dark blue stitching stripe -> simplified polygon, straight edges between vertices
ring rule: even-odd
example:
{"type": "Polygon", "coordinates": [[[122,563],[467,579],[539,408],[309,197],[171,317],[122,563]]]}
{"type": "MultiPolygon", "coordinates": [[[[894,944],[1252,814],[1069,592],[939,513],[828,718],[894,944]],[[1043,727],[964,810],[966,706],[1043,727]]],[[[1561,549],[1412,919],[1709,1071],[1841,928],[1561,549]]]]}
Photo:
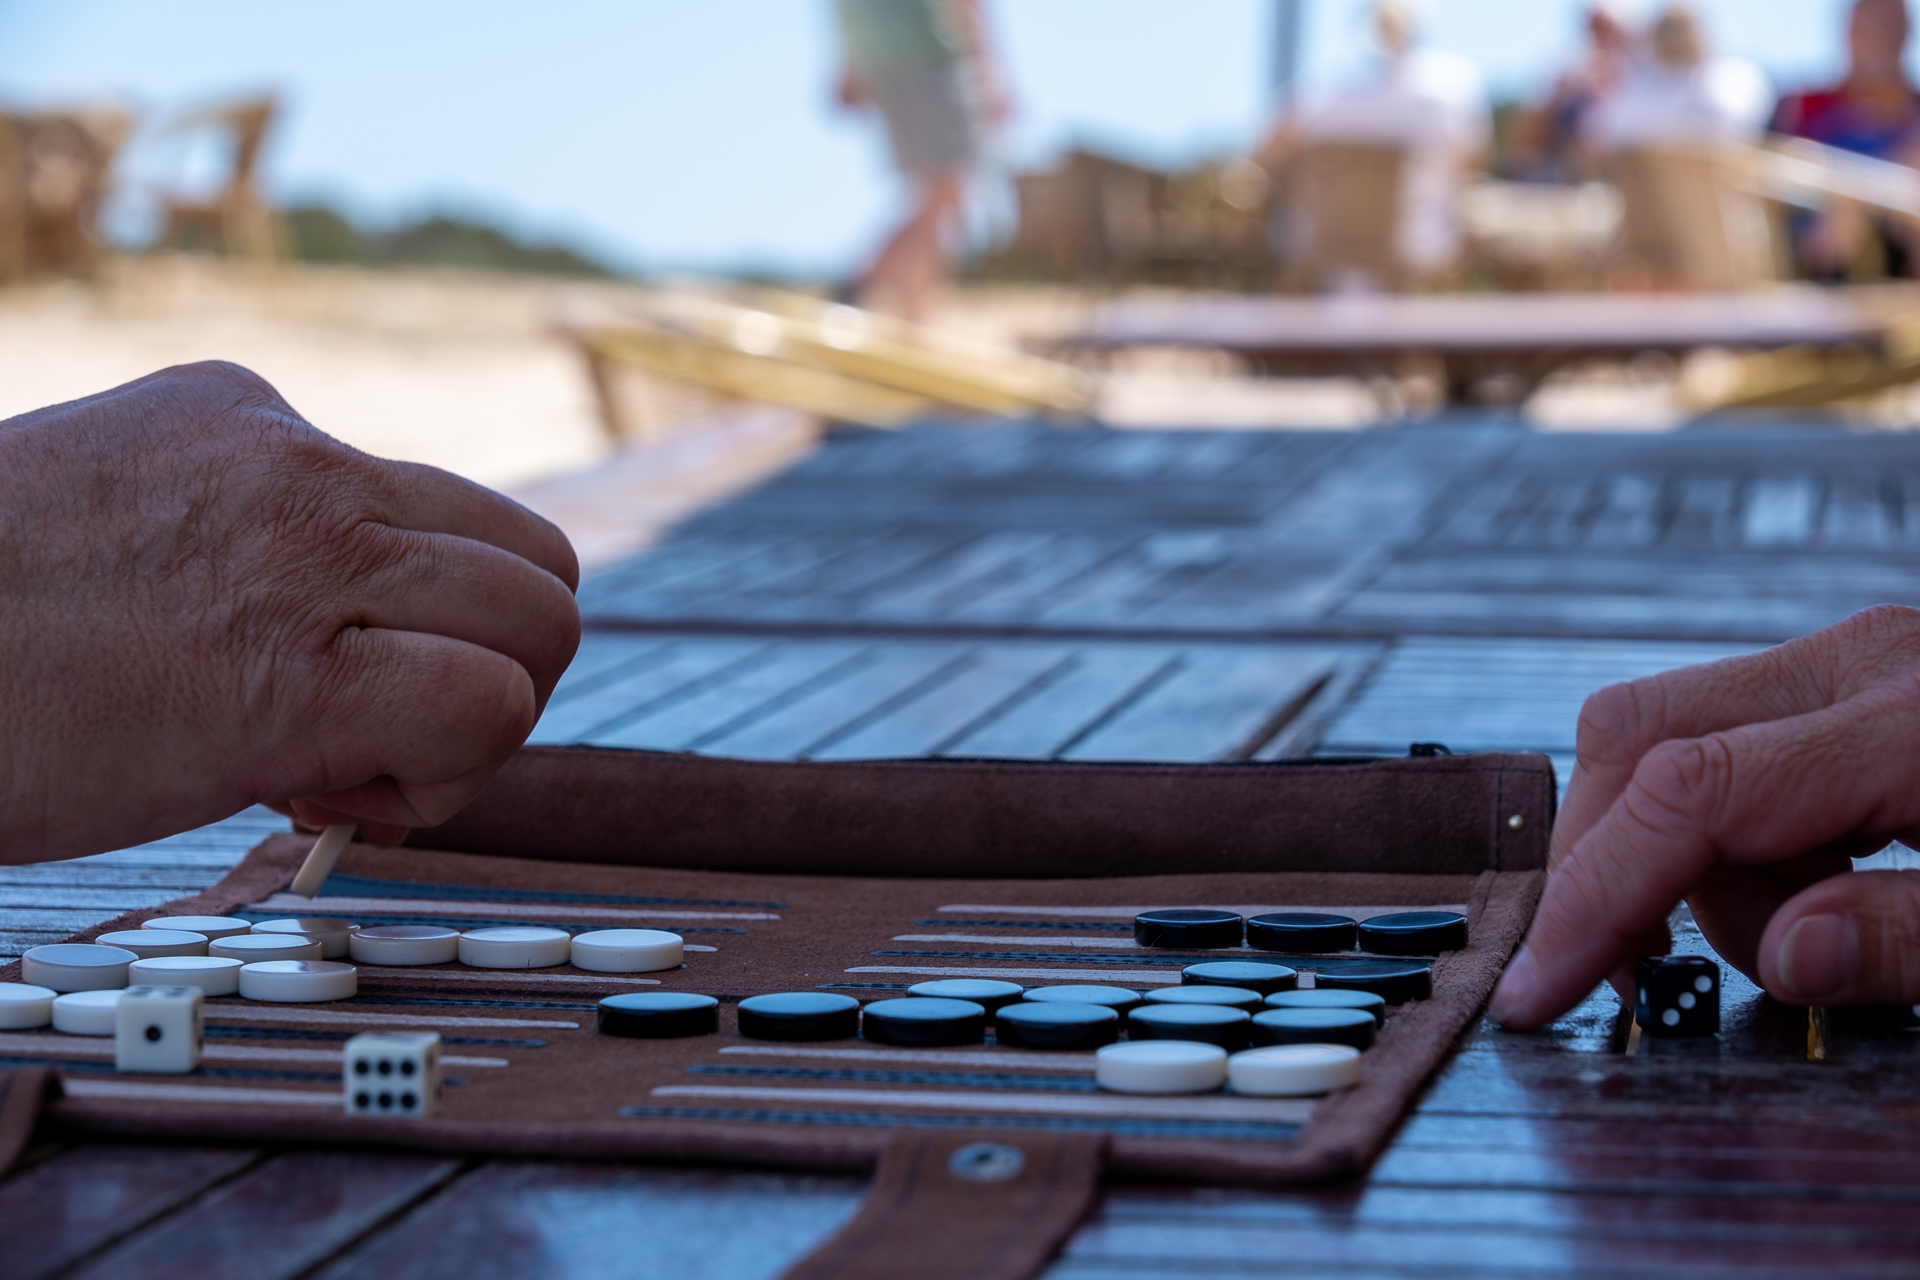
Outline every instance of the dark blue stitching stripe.
{"type": "MultiPolygon", "coordinates": [[[[1219,961],[1228,958],[1220,952],[1204,953],[1167,953],[1154,949],[1129,954],[1101,953],[1078,954],[1024,951],[903,950],[871,950],[869,956],[962,959],[1056,963],[1080,963],[1170,967],[1184,967],[1198,963],[1219,961]]],[[[1417,966],[1430,957],[1387,957],[1368,954],[1355,954],[1332,958],[1309,956],[1287,957],[1289,965],[1303,970],[1336,974],[1370,971],[1369,967],[1385,962],[1417,966]]],[[[1281,953],[1242,951],[1233,958],[1257,959],[1285,954],[1281,953]]]]}
{"type": "Polygon", "coordinates": [[[966,920],[949,918],[921,919],[913,922],[915,926],[956,926],[1043,930],[1088,931],[1131,933],[1134,927],[1129,923],[1064,922],[1040,921],[966,920]]]}
{"type": "MultiPolygon", "coordinates": [[[[354,922],[363,925],[429,925],[461,930],[498,927],[541,927],[556,928],[575,933],[604,929],[608,924],[471,917],[372,914],[355,912],[354,922]]],[[[751,932],[747,929],[713,927],[685,928],[648,925],[630,925],[612,921],[620,927],[659,927],[679,935],[699,934],[744,935],[751,932]]],[[[285,918],[285,913],[245,909],[233,913],[238,917],[256,923],[263,920],[285,918]]]]}
{"type": "Polygon", "coordinates": [[[875,1128],[993,1128],[1108,1132],[1118,1136],[1171,1139],[1210,1139],[1232,1141],[1292,1141],[1301,1127],[1295,1124],[1049,1116],[903,1114],[874,1112],[627,1106],[617,1112],[624,1118],[785,1124],[875,1128]]]}
{"type": "Polygon", "coordinates": [[[788,907],[787,903],[581,893],[387,880],[335,872],[327,878],[321,889],[320,896],[415,898],[425,897],[464,901],[478,901],[623,905],[673,905],[781,909],[788,907]]]}
{"type": "MultiPolygon", "coordinates": [[[[203,1029],[206,1038],[311,1040],[342,1043],[361,1033],[312,1030],[299,1030],[246,1026],[209,1026],[203,1029]]],[[[463,1037],[442,1035],[442,1044],[451,1045],[538,1048],[547,1046],[544,1040],[483,1037],[463,1037]]]]}
{"type": "MultiPolygon", "coordinates": [[[[343,1077],[340,1071],[315,1071],[213,1067],[203,1066],[194,1072],[185,1074],[180,1078],[267,1079],[339,1082],[343,1077]]],[[[94,1074],[113,1074],[117,1069],[112,1061],[97,1059],[21,1058],[0,1058],[0,1066],[17,1067],[41,1065],[55,1067],[64,1072],[94,1074]]]]}
{"type": "Polygon", "coordinates": [[[485,1007],[519,1009],[563,1010],[579,1013],[592,1013],[596,1007],[594,1003],[439,997],[393,996],[369,992],[360,995],[355,1002],[362,1005],[372,1005],[466,1007],[485,1007]]]}
{"type": "Polygon", "coordinates": [[[756,1066],[729,1064],[698,1064],[686,1068],[687,1074],[764,1077],[924,1085],[942,1085],[1028,1091],[1086,1093],[1098,1092],[1098,1087],[1092,1077],[1057,1074],[975,1071],[904,1070],[756,1066]]]}

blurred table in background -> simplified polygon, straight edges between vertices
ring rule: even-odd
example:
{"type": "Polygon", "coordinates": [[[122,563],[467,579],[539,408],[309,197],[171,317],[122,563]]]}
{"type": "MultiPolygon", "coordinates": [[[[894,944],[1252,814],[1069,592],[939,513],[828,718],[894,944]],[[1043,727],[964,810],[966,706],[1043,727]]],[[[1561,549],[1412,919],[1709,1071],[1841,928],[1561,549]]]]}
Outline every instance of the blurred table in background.
{"type": "MultiPolygon", "coordinates": [[[[1412,741],[1549,752],[1565,777],[1580,700],[1602,684],[1752,649],[1881,600],[1920,603],[1920,438],[1823,429],[1689,430],[1662,436],[1536,436],[1505,422],[1465,419],[1373,432],[1120,432],[1018,425],[842,433],[771,481],[688,519],[655,550],[593,577],[581,591],[588,635],[535,738],[778,757],[957,753],[1183,760],[1404,752],[1412,741]]],[[[1048,1274],[1061,1279],[1293,1274],[1395,1277],[1899,1275],[1920,1255],[1920,1038],[1836,1018],[1827,1062],[1805,1060],[1805,1019],[1729,971],[1719,1039],[1629,1045],[1610,988],[1536,1035],[1470,1030],[1367,1177],[1343,1185],[1289,1190],[1115,1184],[1048,1274]]],[[[841,1225],[864,1192],[860,1180],[766,1171],[124,1143],[49,1144],[0,1188],[0,1277],[303,1276],[772,1278],[841,1225]]],[[[152,846],[70,863],[0,869],[0,950],[8,953],[206,885],[277,820],[256,813],[152,846]]],[[[1709,950],[1683,907],[1673,917],[1677,951],[1709,950]]],[[[1873,865],[1913,866],[1898,849],[1873,865]]]]}
{"type": "MultiPolygon", "coordinates": [[[[1649,351],[1677,355],[1706,348],[1832,348],[1852,344],[1876,350],[1893,317],[1895,292],[1878,291],[1869,303],[1835,290],[1786,288],[1748,293],[1712,294],[1564,293],[1270,296],[1212,294],[1146,295],[1113,301],[1098,309],[1086,330],[1061,345],[1090,353],[1142,348],[1197,348],[1230,352],[1266,373],[1402,374],[1411,360],[1440,361],[1450,401],[1461,402],[1474,386],[1496,378],[1510,381],[1509,401],[1517,402],[1551,372],[1574,362],[1605,357],[1626,359],[1649,351]]],[[[1920,309],[1920,294],[1905,299],[1909,308],[1920,309]]]]}

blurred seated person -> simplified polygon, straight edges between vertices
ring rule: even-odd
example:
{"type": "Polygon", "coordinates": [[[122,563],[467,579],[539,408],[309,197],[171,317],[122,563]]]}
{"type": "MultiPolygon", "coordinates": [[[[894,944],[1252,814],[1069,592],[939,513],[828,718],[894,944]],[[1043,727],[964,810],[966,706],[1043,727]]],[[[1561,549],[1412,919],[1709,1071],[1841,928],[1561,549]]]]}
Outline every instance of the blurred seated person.
{"type": "Polygon", "coordinates": [[[1590,6],[1584,18],[1590,47],[1582,60],[1558,77],[1548,99],[1527,114],[1519,141],[1517,171],[1526,180],[1564,182],[1579,181],[1589,177],[1580,146],[1591,114],[1615,93],[1633,69],[1637,37],[1612,4],[1590,6]]]}
{"type": "MultiPolygon", "coordinates": [[[[1294,119],[1282,121],[1260,155],[1268,164],[1283,163],[1288,154],[1317,146],[1387,147],[1404,151],[1405,161],[1399,176],[1399,209],[1391,249],[1406,275],[1434,277],[1455,265],[1463,243],[1457,203],[1462,186],[1479,167],[1491,137],[1491,109],[1481,74],[1474,64],[1455,54],[1416,46],[1412,14],[1399,0],[1381,0],[1371,15],[1380,56],[1367,75],[1294,119]]],[[[1312,239],[1313,227],[1286,227],[1286,239],[1296,242],[1312,239]]],[[[1378,281],[1352,281],[1364,287],[1378,281]]]]}
{"type": "Polygon", "coordinates": [[[1616,91],[1592,110],[1586,123],[1584,143],[1596,152],[1607,153],[1640,149],[1706,147],[1750,143],[1759,139],[1773,106],[1774,92],[1763,71],[1747,60],[1729,56],[1709,56],[1700,23],[1688,7],[1676,3],[1663,11],[1648,31],[1646,57],[1623,80],[1616,91]]]}
{"type": "MultiPolygon", "coordinates": [[[[1903,69],[1903,56],[1911,29],[1906,0],[1857,0],[1851,11],[1848,28],[1849,69],[1835,87],[1789,94],[1781,100],[1772,121],[1773,131],[1882,160],[1911,165],[1920,162],[1920,96],[1903,69]]],[[[1855,205],[1841,204],[1820,213],[1797,216],[1792,228],[1797,265],[1803,274],[1818,279],[1920,275],[1920,241],[1913,228],[1870,217],[1855,205]]]]}

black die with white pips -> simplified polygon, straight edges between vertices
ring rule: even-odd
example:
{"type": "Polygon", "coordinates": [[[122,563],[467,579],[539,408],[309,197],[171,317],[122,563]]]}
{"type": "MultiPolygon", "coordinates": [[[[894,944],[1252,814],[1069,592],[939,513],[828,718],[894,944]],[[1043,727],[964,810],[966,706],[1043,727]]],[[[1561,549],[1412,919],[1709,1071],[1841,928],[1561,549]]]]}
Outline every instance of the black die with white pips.
{"type": "Polygon", "coordinates": [[[1721,972],[1718,965],[1708,958],[1697,956],[1642,957],[1635,964],[1635,1017],[1647,1035],[1670,1037],[1709,1036],[1719,1032],[1721,972]]]}

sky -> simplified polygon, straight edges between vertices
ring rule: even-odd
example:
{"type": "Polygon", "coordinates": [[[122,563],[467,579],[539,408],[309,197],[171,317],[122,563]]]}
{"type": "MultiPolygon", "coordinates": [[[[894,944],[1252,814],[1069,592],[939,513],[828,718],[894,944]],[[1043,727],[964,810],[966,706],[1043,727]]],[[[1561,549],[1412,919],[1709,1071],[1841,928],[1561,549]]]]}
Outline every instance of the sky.
{"type": "MultiPolygon", "coordinates": [[[[539,6],[491,0],[342,0],[303,6],[220,0],[0,0],[0,102],[26,107],[117,97],[142,115],[113,226],[137,239],[152,190],[193,183],[207,156],[157,132],[168,116],[224,95],[274,88],[288,107],[268,157],[267,182],[279,200],[326,200],[373,227],[440,210],[478,213],[527,234],[564,240],[634,272],[761,270],[830,278],[850,271],[899,210],[901,193],[876,122],[831,106],[838,49],[831,0],[558,0],[539,6]]],[[[1017,115],[996,143],[983,191],[1005,191],[997,177],[1082,142],[1148,163],[1173,164],[1245,146],[1258,136],[1271,104],[1272,0],[983,0],[1017,115]]],[[[1419,6],[1425,42],[1475,58],[1498,96],[1536,94],[1579,49],[1581,6],[1562,0],[1430,0],[1419,6]]],[[[1840,0],[1697,0],[1717,50],[1751,57],[1785,86],[1832,77],[1841,65],[1840,0]]],[[[1310,94],[1357,74],[1368,58],[1364,0],[1306,0],[1304,88],[1310,94]]]]}

